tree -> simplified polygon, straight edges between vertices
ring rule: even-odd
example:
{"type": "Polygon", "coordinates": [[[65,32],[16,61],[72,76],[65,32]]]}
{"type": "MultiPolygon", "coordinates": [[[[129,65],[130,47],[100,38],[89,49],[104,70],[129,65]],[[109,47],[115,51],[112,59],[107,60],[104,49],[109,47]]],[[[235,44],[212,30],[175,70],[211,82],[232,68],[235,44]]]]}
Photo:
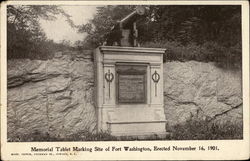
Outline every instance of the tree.
{"type": "Polygon", "coordinates": [[[39,19],[52,20],[56,20],[56,15],[60,14],[64,16],[68,22],[72,27],[75,27],[73,23],[68,14],[64,12],[64,10],[57,6],[49,5],[8,5],[7,8],[7,57],[10,58],[47,58],[48,54],[50,53],[51,45],[47,45],[50,43],[54,43],[52,41],[47,39],[44,32],[41,28],[39,23],[39,19]]]}
{"type": "MultiPolygon", "coordinates": [[[[149,41],[153,42],[166,41],[177,41],[185,45],[186,44],[193,43],[202,44],[209,41],[215,42],[225,46],[231,46],[240,42],[241,38],[241,11],[240,6],[234,5],[229,6],[223,5],[224,6],[214,5],[207,6],[197,5],[184,5],[186,6],[176,5],[153,5],[149,6],[145,6],[147,9],[147,13],[144,19],[142,19],[137,23],[139,32],[139,41],[142,43],[149,41]]],[[[79,32],[86,32],[90,35],[85,40],[85,44],[92,44],[93,46],[100,45],[106,38],[108,33],[117,21],[120,20],[129,13],[134,10],[136,6],[105,6],[101,7],[98,7],[97,12],[93,19],[88,23],[81,26],[79,32]]]]}
{"type": "MultiPolygon", "coordinates": [[[[147,10],[145,17],[138,20],[137,24],[138,32],[138,41],[142,47],[160,47],[168,49],[168,59],[181,60],[215,61],[226,61],[227,64],[231,64],[235,62],[241,64],[241,5],[160,5],[150,5],[148,6],[144,6],[147,10]]],[[[112,26],[136,8],[136,6],[121,6],[107,6],[99,7],[95,16],[90,22],[81,26],[78,32],[86,32],[89,34],[83,43],[85,48],[94,48],[102,44],[106,40],[108,35],[111,30],[112,26]]]]}
{"type": "Polygon", "coordinates": [[[83,44],[85,48],[94,48],[97,46],[102,44],[106,39],[108,35],[115,23],[133,10],[136,6],[104,6],[100,7],[97,7],[97,12],[93,19],[88,23],[82,25],[77,28],[79,28],[79,32],[86,32],[88,35],[85,39],[83,44]]]}

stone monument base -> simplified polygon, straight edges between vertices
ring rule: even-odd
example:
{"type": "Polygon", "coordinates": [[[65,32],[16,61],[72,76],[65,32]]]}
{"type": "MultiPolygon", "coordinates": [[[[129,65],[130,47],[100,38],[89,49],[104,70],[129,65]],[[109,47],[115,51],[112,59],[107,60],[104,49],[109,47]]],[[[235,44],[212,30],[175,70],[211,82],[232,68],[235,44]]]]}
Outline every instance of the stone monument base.
{"type": "Polygon", "coordinates": [[[116,135],[114,136],[118,138],[118,140],[124,140],[124,138],[128,140],[157,140],[166,139],[169,135],[170,137],[170,133],[168,132],[164,132],[160,133],[146,133],[142,134],[140,133],[136,133],[128,135],[116,135]]]}
{"type": "Polygon", "coordinates": [[[137,135],[144,136],[160,135],[165,133],[166,131],[166,122],[164,113],[164,109],[160,106],[158,107],[156,106],[150,107],[138,105],[133,105],[132,107],[128,105],[119,108],[115,106],[113,107],[99,109],[102,114],[102,123],[101,123],[107,130],[111,135],[116,136],[135,136],[137,135]]]}
{"type": "Polygon", "coordinates": [[[101,46],[95,50],[96,84],[96,103],[98,118],[98,131],[108,131],[112,136],[123,137],[121,136],[130,137],[141,138],[162,137],[166,137],[166,119],[164,111],[163,86],[163,55],[166,49],[152,48],[124,47],[109,46],[101,46]]]}

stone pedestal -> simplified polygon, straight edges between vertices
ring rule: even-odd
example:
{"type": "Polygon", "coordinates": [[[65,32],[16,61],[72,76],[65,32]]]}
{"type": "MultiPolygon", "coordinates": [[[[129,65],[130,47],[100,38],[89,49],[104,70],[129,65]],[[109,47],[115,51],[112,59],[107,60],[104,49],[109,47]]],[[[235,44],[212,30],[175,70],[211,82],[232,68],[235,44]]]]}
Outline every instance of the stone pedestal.
{"type": "Polygon", "coordinates": [[[101,46],[95,50],[95,76],[96,94],[95,92],[96,100],[96,107],[98,118],[98,131],[107,131],[116,136],[133,136],[158,134],[162,134],[166,132],[165,123],[163,92],[163,54],[165,53],[165,49],[155,48],[122,47],[113,46],[101,46]]]}

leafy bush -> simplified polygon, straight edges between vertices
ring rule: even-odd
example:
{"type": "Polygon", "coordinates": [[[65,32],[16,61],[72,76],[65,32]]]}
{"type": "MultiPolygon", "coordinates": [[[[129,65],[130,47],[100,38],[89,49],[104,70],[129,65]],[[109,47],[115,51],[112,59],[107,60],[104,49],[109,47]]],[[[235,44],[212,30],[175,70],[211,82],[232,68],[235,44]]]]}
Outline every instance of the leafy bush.
{"type": "Polygon", "coordinates": [[[233,124],[230,122],[228,122],[222,125],[214,123],[210,121],[204,120],[192,119],[183,124],[181,124],[174,126],[171,135],[169,139],[172,140],[216,140],[237,139],[242,139],[243,137],[243,125],[233,124]]]}
{"type": "Polygon", "coordinates": [[[241,46],[238,44],[229,48],[222,46],[217,43],[213,42],[207,42],[201,45],[195,44],[196,43],[192,43],[185,45],[184,45],[176,41],[164,41],[160,42],[148,42],[141,44],[142,47],[163,48],[167,49],[165,54],[164,59],[168,61],[185,61],[194,60],[204,62],[215,62],[221,67],[237,67],[237,68],[241,67],[242,56],[241,53],[241,46]]]}

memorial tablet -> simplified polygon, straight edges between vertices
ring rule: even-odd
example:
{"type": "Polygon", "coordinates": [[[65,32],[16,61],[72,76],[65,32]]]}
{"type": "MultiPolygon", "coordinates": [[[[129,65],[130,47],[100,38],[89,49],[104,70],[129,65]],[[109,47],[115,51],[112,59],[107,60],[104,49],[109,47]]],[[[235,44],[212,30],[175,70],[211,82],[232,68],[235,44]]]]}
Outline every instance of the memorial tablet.
{"type": "Polygon", "coordinates": [[[117,83],[117,93],[118,91],[117,99],[118,103],[146,103],[146,66],[126,65],[118,65],[117,68],[117,74],[118,78],[117,83]]]}

